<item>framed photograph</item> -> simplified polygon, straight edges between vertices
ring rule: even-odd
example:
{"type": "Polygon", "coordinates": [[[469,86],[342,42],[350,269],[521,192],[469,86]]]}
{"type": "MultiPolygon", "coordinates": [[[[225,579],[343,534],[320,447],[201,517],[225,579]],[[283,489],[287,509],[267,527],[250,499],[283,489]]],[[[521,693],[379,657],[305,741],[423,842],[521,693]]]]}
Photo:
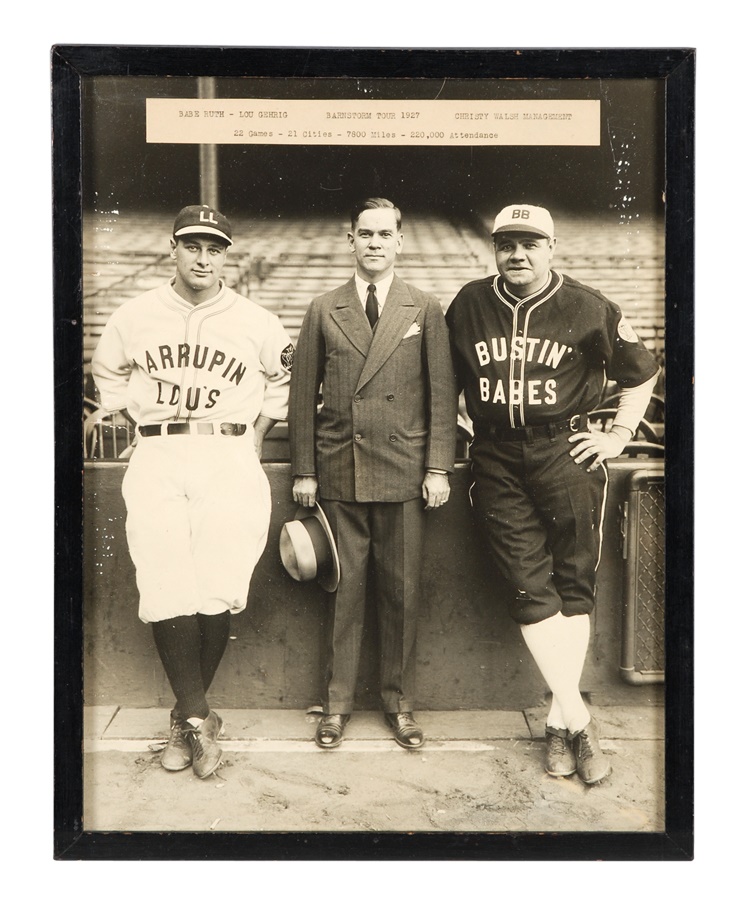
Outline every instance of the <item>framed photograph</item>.
{"type": "Polygon", "coordinates": [[[556,859],[690,860],[693,856],[693,433],[690,422],[693,347],[694,49],[351,49],[117,46],[52,47],[56,463],[55,857],[59,859],[556,859]],[[414,505],[417,525],[391,526],[391,510],[414,505]],[[347,620],[344,578],[366,597],[347,620]],[[339,649],[343,630],[355,633],[353,656],[339,649]],[[405,647],[399,683],[389,660],[405,647]],[[349,700],[333,699],[343,670],[349,700]],[[560,637],[545,637],[545,622],[560,622],[560,637]],[[398,313],[408,317],[395,333],[386,324],[398,313]]]}

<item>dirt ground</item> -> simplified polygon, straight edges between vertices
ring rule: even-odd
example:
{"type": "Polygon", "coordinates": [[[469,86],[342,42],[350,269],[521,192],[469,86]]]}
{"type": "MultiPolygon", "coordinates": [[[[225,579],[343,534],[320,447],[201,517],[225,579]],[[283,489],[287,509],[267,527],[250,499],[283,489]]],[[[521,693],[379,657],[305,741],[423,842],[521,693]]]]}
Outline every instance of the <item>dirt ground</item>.
{"type": "Polygon", "coordinates": [[[429,738],[423,750],[409,753],[395,744],[375,713],[361,713],[351,720],[343,746],[328,752],[313,745],[315,716],[298,713],[228,712],[223,762],[215,774],[201,781],[189,770],[168,774],[159,764],[164,726],[151,724],[167,722],[166,711],[121,711],[98,737],[88,737],[84,768],[84,826],[86,831],[174,831],[283,832],[308,831],[501,832],[662,831],[664,810],[662,709],[600,710],[605,738],[602,742],[614,769],[608,781],[588,788],[576,776],[555,779],[543,772],[543,723],[535,713],[430,713],[417,715],[429,738]]]}

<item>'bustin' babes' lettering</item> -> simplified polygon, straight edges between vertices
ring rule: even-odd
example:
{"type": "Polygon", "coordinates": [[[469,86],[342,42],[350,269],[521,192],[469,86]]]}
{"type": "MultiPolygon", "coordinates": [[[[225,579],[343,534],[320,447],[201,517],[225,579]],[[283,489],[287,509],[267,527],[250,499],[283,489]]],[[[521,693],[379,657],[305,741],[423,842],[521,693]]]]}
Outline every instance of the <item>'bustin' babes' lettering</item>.
{"type": "Polygon", "coordinates": [[[224,378],[236,384],[240,383],[246,371],[246,366],[238,361],[233,356],[228,363],[226,354],[217,349],[211,351],[208,346],[195,345],[192,350],[190,343],[179,343],[176,348],[167,345],[161,345],[154,351],[145,351],[146,368],[148,373],[168,368],[185,368],[190,366],[196,369],[205,369],[210,372],[216,370],[224,378]]]}
{"type": "MultiPolygon", "coordinates": [[[[526,359],[527,362],[538,362],[556,370],[566,352],[571,352],[571,348],[548,339],[515,337],[512,342],[510,358],[514,360],[526,359]]],[[[487,341],[480,341],[475,344],[475,351],[481,367],[493,361],[505,361],[508,357],[507,338],[491,338],[489,346],[487,341]]]]}
{"type": "Polygon", "coordinates": [[[479,378],[480,398],[483,402],[491,402],[497,404],[521,405],[523,403],[533,406],[544,404],[553,405],[557,402],[557,384],[554,378],[543,381],[538,379],[529,380],[525,382],[514,380],[510,382],[510,396],[506,397],[506,391],[509,386],[500,379],[493,383],[487,378],[479,378]]]}

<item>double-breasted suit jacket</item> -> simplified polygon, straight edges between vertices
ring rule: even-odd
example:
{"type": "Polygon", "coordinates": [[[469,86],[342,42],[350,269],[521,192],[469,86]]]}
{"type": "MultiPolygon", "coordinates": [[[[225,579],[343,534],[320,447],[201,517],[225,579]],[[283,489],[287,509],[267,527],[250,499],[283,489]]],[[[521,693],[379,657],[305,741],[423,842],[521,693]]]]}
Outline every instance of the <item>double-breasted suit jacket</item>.
{"type": "Polygon", "coordinates": [[[288,413],[293,475],[315,475],[319,483],[319,494],[338,545],[341,578],[333,599],[323,703],[325,714],[345,714],[353,708],[363,629],[369,562],[374,566],[379,637],[380,694],[385,712],[410,711],[413,707],[417,610],[419,605],[424,525],[422,486],[427,468],[449,471],[454,467],[457,401],[446,322],[437,299],[394,277],[373,333],[356,290],[355,279],[313,301],[305,317],[295,355],[288,413]]]}
{"type": "Polygon", "coordinates": [[[305,317],[294,359],[289,418],[292,465],[294,476],[316,474],[321,498],[351,502],[401,502],[421,496],[421,485],[427,468],[450,471],[454,464],[457,400],[446,324],[438,300],[394,276],[377,328],[372,332],[357,293],[354,279],[313,301],[305,317]]]}

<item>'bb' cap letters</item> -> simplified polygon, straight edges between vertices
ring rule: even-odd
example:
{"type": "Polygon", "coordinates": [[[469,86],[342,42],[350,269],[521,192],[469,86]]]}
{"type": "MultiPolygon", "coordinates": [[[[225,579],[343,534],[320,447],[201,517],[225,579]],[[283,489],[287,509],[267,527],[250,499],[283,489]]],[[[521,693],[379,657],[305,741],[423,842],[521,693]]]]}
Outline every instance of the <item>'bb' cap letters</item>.
{"type": "Polygon", "coordinates": [[[551,240],[554,236],[554,223],[551,215],[546,208],[522,204],[509,206],[500,211],[496,217],[494,222],[492,234],[494,236],[499,233],[512,233],[516,232],[533,233],[551,240]]]}
{"type": "Polygon", "coordinates": [[[188,234],[204,234],[216,236],[232,246],[232,230],[228,219],[218,211],[206,205],[192,205],[182,209],[176,217],[172,233],[175,238],[188,234]]]}

